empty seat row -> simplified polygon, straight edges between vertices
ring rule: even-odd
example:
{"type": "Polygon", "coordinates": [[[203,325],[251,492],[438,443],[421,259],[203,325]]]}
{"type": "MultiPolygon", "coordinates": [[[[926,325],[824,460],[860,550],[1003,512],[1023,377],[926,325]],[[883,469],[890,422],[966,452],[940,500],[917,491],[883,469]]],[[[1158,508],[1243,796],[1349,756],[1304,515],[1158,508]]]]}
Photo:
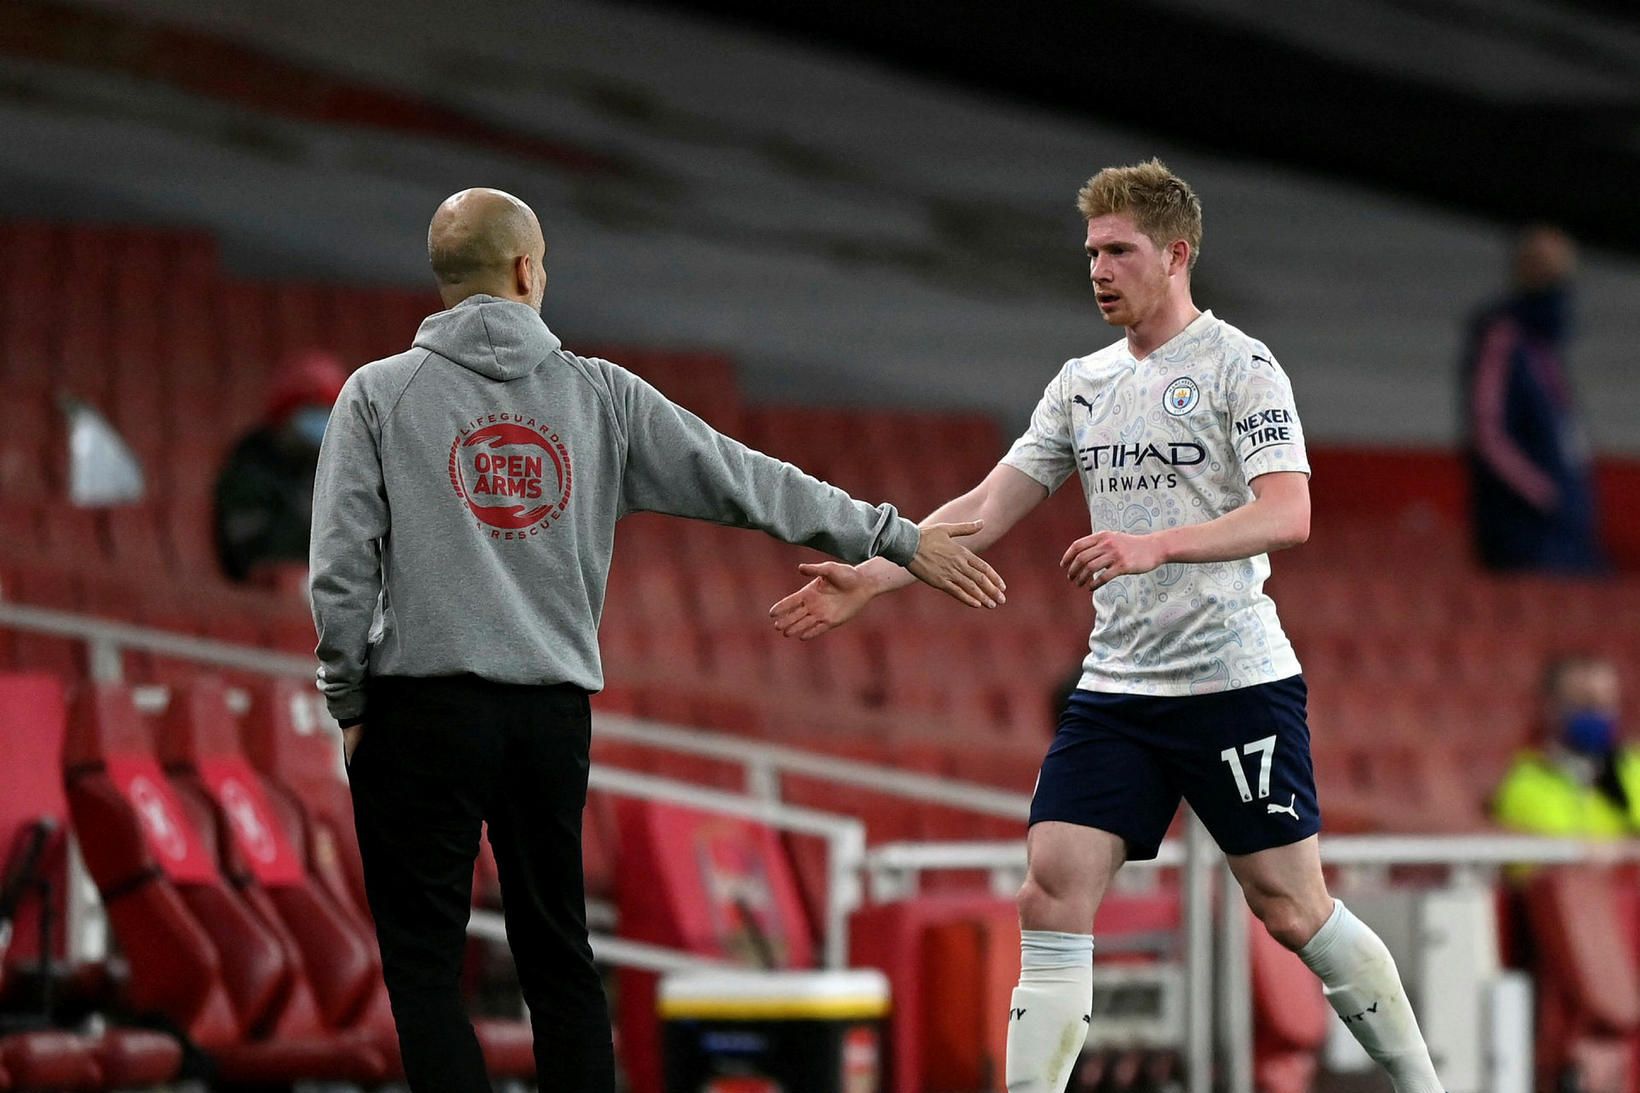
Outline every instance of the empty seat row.
{"type": "MultiPolygon", "coordinates": [[[[334,735],[321,735],[308,690],[276,685],[261,690],[243,736],[221,683],[206,676],[174,692],[163,716],[150,727],[123,686],[82,687],[66,719],[59,683],[47,676],[0,676],[0,737],[10,749],[27,740],[27,761],[7,765],[7,783],[46,801],[40,814],[71,821],[130,973],[122,1003],[130,1012],[157,1015],[206,1056],[217,1079],[235,1084],[324,1080],[378,1084],[400,1075],[395,1033],[358,879],[359,871],[349,815],[337,816],[339,782],[334,735]]],[[[498,1077],[530,1077],[535,1070],[528,1027],[516,1021],[480,1021],[478,1029],[491,1069],[498,1077]]]]}
{"type": "MultiPolygon", "coordinates": [[[[0,944],[0,985],[13,973],[38,973],[52,965],[51,940],[62,936],[66,905],[61,884],[55,882],[64,866],[68,833],[67,808],[61,775],[64,712],[61,686],[50,676],[0,677],[0,769],[5,772],[4,792],[0,794],[0,937],[10,936],[10,945],[0,944]]],[[[113,1026],[94,1036],[51,1027],[49,1012],[13,1012],[4,1013],[0,1031],[0,1090],[92,1090],[146,1087],[169,1081],[178,1073],[183,1051],[175,1039],[137,1028],[113,1026]]]]}

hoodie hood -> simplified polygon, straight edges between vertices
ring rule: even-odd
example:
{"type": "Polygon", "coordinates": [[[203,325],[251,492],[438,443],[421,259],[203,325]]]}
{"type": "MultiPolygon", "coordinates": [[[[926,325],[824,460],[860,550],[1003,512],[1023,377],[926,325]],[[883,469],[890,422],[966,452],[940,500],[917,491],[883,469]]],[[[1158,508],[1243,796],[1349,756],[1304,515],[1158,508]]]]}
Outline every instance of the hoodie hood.
{"type": "Polygon", "coordinates": [[[532,374],[562,343],[548,328],[539,313],[525,304],[480,294],[466,299],[455,307],[429,316],[422,322],[414,341],[415,347],[428,350],[493,380],[509,381],[532,374]]]}

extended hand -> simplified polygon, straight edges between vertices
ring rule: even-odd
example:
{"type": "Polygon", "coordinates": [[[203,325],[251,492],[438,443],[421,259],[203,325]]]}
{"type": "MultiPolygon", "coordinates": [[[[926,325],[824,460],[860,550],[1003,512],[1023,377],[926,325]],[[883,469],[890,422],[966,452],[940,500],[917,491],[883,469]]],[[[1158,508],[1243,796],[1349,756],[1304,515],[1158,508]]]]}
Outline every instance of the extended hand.
{"type": "Polygon", "coordinates": [[[1150,572],[1166,562],[1162,547],[1155,536],[1102,531],[1078,539],[1072,543],[1059,563],[1067,569],[1067,578],[1081,588],[1097,589],[1117,576],[1150,572]]]}
{"type": "Polygon", "coordinates": [[[875,594],[867,578],[854,567],[836,562],[800,564],[799,572],[814,579],[802,588],[777,602],[768,610],[778,632],[785,636],[807,641],[845,623],[866,606],[875,594]]]}
{"type": "Polygon", "coordinates": [[[921,528],[921,537],[916,554],[907,568],[919,580],[972,607],[995,607],[1005,602],[1005,584],[989,564],[955,540],[981,530],[984,522],[977,520],[961,523],[931,524],[921,528]]]}

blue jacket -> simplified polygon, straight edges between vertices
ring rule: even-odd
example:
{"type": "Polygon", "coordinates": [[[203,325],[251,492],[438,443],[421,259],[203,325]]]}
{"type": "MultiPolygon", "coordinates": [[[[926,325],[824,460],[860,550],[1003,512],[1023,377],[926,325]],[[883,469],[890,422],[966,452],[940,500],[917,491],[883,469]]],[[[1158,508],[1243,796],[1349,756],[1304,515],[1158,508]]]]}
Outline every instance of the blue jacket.
{"type": "Polygon", "coordinates": [[[1563,365],[1567,301],[1564,288],[1514,296],[1479,313],[1473,324],[1463,366],[1466,447],[1472,490],[1473,529],[1479,558],[1488,568],[1588,572],[1602,568],[1595,499],[1587,445],[1563,365]]]}

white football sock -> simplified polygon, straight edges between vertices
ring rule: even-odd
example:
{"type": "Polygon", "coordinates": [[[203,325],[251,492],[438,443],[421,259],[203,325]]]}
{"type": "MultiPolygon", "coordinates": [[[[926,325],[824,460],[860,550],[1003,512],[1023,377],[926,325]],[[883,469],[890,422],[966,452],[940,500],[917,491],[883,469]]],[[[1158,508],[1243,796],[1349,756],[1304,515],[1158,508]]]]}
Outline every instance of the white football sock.
{"type": "Polygon", "coordinates": [[[1334,913],[1298,954],[1323,983],[1326,998],[1370,1057],[1386,1071],[1396,1093],[1439,1093],[1443,1091],[1390,952],[1374,932],[1335,900],[1334,913]]]}
{"type": "Polygon", "coordinates": [[[1012,995],[1007,1038],[1005,1080],[1008,1093],[1063,1093],[1084,1045],[1091,1018],[1093,939],[1091,935],[1050,931],[1022,930],[1022,967],[1019,983],[1012,995]]]}

